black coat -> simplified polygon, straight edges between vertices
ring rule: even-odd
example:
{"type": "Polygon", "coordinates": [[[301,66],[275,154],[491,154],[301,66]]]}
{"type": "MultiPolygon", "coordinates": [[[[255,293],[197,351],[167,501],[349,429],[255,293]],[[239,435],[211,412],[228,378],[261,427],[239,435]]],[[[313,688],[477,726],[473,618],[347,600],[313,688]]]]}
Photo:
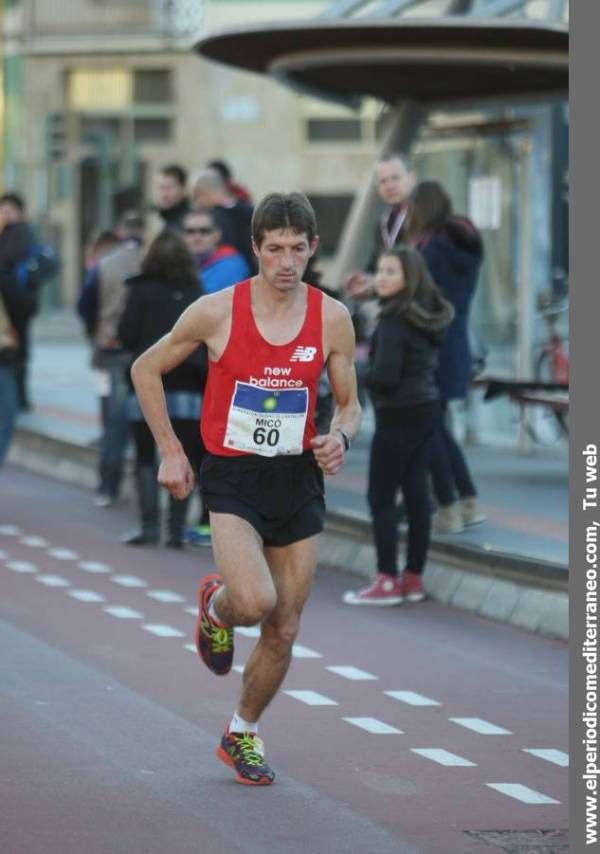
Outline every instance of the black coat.
{"type": "Polygon", "coordinates": [[[456,217],[442,230],[424,235],[418,244],[418,248],[424,257],[432,277],[446,299],[451,302],[455,310],[455,316],[447,331],[440,350],[438,379],[442,400],[465,399],[469,387],[472,369],[472,357],[468,332],[468,317],[477,282],[483,255],[483,247],[480,235],[475,226],[468,219],[456,217]]]}
{"type": "MultiPolygon", "coordinates": [[[[128,291],[125,308],[118,327],[118,336],[124,347],[136,358],[171,330],[175,323],[186,308],[198,299],[201,294],[197,285],[179,286],[175,283],[160,281],[140,274],[126,279],[128,291]]],[[[207,348],[203,345],[185,361],[163,377],[164,388],[168,391],[187,391],[201,394],[206,383],[208,367],[207,348]]]]}

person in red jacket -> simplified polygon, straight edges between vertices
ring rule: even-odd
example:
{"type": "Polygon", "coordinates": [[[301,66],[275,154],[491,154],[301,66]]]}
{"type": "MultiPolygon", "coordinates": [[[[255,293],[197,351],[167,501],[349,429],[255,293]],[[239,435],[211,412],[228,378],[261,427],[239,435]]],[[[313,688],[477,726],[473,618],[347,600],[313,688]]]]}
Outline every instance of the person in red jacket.
{"type": "Polygon", "coordinates": [[[238,783],[269,786],[275,775],[266,762],[257,730],[259,717],[278,690],[288,670],[304,604],[308,598],[316,566],[316,539],[324,524],[323,475],[337,474],[360,422],[353,357],[354,335],[347,308],[301,280],[308,262],[318,246],[314,211],[302,193],[266,195],[255,211],[252,222],[253,249],[258,262],[259,274],[228,289],[201,298],[186,310],[171,332],[138,358],[131,371],[138,398],[162,457],[158,480],[180,499],[193,489],[193,471],[169,420],[162,392],[162,378],[205,342],[209,355],[209,375],[202,409],[201,432],[207,453],[200,471],[201,490],[210,510],[214,554],[219,572],[205,577],[200,584],[196,645],[206,665],[217,675],[228,673],[233,661],[233,626],[260,625],[260,637],[246,664],[239,703],[217,749],[217,756],[235,769],[238,783]],[[328,433],[318,436],[313,420],[319,380],[325,363],[336,406],[328,433]]]}

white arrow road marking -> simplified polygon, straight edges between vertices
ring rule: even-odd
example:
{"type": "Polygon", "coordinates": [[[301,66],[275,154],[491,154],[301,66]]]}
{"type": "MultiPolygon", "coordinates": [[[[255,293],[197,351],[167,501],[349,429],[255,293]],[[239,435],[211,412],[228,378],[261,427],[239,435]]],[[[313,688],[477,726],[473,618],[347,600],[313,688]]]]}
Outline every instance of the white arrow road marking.
{"type": "Polygon", "coordinates": [[[562,767],[568,767],[569,763],[569,757],[567,753],[554,749],[523,749],[523,751],[537,757],[545,760],[562,767]]]}
{"type": "Polygon", "coordinates": [[[335,701],[330,699],[322,695],[310,690],[285,690],[284,693],[308,705],[315,706],[320,705],[326,706],[340,705],[335,701]]]}
{"type": "Polygon", "coordinates": [[[378,677],[365,671],[364,671],[352,666],[327,666],[326,669],[338,675],[350,680],[360,681],[363,680],[377,680],[378,677]]]}
{"type": "Polygon", "coordinates": [[[476,764],[464,758],[443,749],[411,749],[411,751],[442,765],[447,766],[475,766],[476,764]]]}
{"type": "Polygon", "coordinates": [[[403,734],[403,731],[393,727],[374,718],[368,717],[344,717],[343,720],[373,734],[403,734]]]}
{"type": "Polygon", "coordinates": [[[395,691],[384,691],[383,693],[393,698],[410,705],[415,706],[439,706],[442,704],[437,701],[412,691],[395,691]]]}
{"type": "Polygon", "coordinates": [[[537,805],[538,804],[558,804],[561,802],[521,784],[511,783],[487,783],[485,785],[515,799],[527,804],[537,805]]]}
{"type": "Polygon", "coordinates": [[[481,719],[477,718],[449,718],[450,721],[478,733],[488,735],[493,735],[512,734],[512,732],[481,719]]]}

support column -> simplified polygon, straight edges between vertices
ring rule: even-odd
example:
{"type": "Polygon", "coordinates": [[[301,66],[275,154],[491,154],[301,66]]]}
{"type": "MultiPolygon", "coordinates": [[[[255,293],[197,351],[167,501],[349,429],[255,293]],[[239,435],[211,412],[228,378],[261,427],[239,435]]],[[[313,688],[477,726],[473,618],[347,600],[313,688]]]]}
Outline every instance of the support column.
{"type": "MultiPolygon", "coordinates": [[[[379,202],[374,181],[373,168],[371,167],[355,197],[342,232],[336,257],[331,269],[330,280],[332,287],[340,290],[348,273],[356,269],[362,269],[368,258],[370,251],[379,202]]],[[[398,151],[407,153],[416,137],[424,118],[425,110],[414,102],[406,100],[398,103],[393,109],[388,127],[379,151],[379,157],[398,151]]]]}

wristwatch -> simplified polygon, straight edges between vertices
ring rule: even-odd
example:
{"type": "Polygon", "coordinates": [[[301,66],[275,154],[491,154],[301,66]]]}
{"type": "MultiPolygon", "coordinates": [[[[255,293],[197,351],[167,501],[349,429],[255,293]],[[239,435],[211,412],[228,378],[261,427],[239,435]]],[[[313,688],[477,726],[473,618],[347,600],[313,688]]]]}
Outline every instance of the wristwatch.
{"type": "Polygon", "coordinates": [[[347,433],[342,429],[336,428],[335,432],[338,432],[342,436],[344,447],[344,451],[347,452],[350,448],[351,444],[350,439],[347,433]]]}

